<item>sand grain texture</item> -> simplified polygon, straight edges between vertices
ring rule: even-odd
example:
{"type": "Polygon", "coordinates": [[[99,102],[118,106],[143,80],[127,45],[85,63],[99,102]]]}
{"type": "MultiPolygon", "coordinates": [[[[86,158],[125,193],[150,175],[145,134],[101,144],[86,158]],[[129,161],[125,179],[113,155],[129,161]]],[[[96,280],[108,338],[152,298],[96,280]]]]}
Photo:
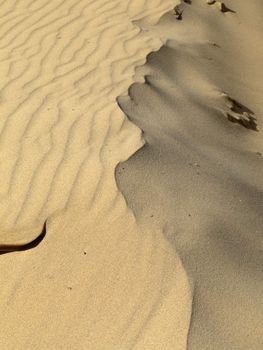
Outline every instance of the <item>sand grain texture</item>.
{"type": "Polygon", "coordinates": [[[262,37],[263,30],[262,21],[263,7],[261,1],[226,1],[226,5],[235,12],[222,12],[214,5],[209,6],[205,1],[197,0],[185,6],[182,21],[175,21],[172,13],[165,15],[154,29],[161,37],[170,39],[158,52],[148,55],[146,65],[137,69],[137,76],[146,82],[133,84],[129,90],[129,97],[119,97],[119,104],[131,121],[144,131],[146,145],[127,161],[119,165],[116,171],[117,182],[138,222],[149,227],[160,227],[174,246],[182,260],[194,290],[193,308],[188,343],[189,350],[262,350],[263,298],[262,252],[263,202],[263,160],[262,115],[263,78],[262,61],[263,56],[262,37]]]}
{"type": "Polygon", "coordinates": [[[185,271],[173,248],[160,231],[139,228],[134,217],[116,186],[114,175],[116,164],[125,160],[143,145],[140,130],[128,121],[116,103],[116,97],[125,93],[133,80],[134,66],[144,64],[147,53],[160,47],[162,42],[155,34],[141,29],[136,24],[152,25],[174,5],[173,1],[61,0],[7,0],[1,2],[0,34],[1,87],[0,156],[0,213],[1,217],[0,232],[0,271],[1,299],[0,349],[117,349],[185,349],[191,311],[191,291],[185,271]],[[11,250],[23,250],[26,244],[29,249],[5,254],[11,250]],[[37,237],[43,241],[35,247],[37,237]]]}

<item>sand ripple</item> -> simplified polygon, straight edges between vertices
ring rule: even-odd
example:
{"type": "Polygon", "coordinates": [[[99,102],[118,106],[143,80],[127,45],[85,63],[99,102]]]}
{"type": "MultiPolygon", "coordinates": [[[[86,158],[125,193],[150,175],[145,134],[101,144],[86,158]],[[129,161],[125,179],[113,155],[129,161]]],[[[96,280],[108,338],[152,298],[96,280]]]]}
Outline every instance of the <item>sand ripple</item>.
{"type": "Polygon", "coordinates": [[[0,218],[0,245],[3,250],[14,250],[36,239],[46,222],[46,236],[38,246],[31,250],[0,255],[1,305],[0,340],[1,349],[181,349],[185,349],[191,308],[191,295],[186,274],[177,255],[158,230],[155,232],[139,229],[133,216],[116,187],[114,173],[117,164],[126,159],[142,146],[141,131],[127,120],[117,106],[116,97],[125,93],[132,82],[135,65],[144,64],[147,53],[160,47],[162,41],[149,30],[142,30],[133,23],[152,24],[173,5],[173,1],[153,0],[120,0],[54,0],[4,0],[0,6],[1,115],[0,126],[0,218]]]}

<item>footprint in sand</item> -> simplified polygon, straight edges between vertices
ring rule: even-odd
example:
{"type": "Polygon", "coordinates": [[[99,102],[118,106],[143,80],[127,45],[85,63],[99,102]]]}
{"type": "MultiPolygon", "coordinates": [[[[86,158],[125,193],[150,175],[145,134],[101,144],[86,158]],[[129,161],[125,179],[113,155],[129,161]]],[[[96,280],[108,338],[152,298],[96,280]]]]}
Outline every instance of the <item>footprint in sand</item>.
{"type": "Polygon", "coordinates": [[[226,115],[228,120],[234,123],[237,123],[248,129],[255,130],[253,131],[258,131],[257,126],[257,121],[254,115],[253,111],[243,105],[230,97],[227,94],[223,93],[223,97],[226,101],[227,108],[226,115]]]}

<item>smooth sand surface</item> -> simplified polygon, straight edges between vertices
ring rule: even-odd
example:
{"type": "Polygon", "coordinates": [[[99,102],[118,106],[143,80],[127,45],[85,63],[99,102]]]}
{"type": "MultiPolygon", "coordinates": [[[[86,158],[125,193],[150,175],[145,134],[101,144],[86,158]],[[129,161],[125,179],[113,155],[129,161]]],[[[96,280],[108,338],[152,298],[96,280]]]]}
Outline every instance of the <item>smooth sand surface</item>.
{"type": "Polygon", "coordinates": [[[181,21],[175,21],[171,13],[165,15],[154,29],[165,38],[171,39],[158,52],[148,55],[146,66],[137,69],[137,76],[145,77],[145,83],[131,85],[128,98],[119,97],[119,104],[131,121],[143,130],[146,145],[127,161],[119,165],[116,171],[117,182],[138,222],[149,227],[160,227],[175,248],[182,260],[193,289],[193,309],[187,349],[194,350],[259,350],[263,348],[263,272],[262,240],[263,222],[263,118],[262,98],[263,94],[263,48],[262,44],[263,24],[263,3],[259,0],[246,1],[240,0],[226,1],[226,5],[233,11],[222,13],[218,4],[208,5],[205,1],[193,0],[191,4],[185,4],[181,21]]]}
{"type": "Polygon", "coordinates": [[[153,25],[166,12],[174,6],[174,1],[140,0],[51,0],[4,0],[0,6],[1,110],[0,131],[0,170],[1,174],[0,227],[0,291],[0,349],[27,349],[185,349],[190,320],[192,296],[186,273],[173,247],[158,229],[140,228],[115,183],[114,171],[117,164],[125,160],[143,145],[140,129],[128,121],[116,102],[116,97],[125,94],[133,80],[135,66],[143,64],[148,53],[159,48],[163,42],[151,30],[143,31],[135,24],[141,21],[146,25],[153,25]]]}

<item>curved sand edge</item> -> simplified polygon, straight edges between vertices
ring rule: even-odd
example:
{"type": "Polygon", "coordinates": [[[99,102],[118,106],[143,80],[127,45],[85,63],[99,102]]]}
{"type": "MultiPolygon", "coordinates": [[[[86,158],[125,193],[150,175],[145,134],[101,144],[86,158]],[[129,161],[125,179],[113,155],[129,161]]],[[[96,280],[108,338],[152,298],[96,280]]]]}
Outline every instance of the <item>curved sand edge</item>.
{"type": "Polygon", "coordinates": [[[51,2],[26,0],[5,2],[1,6],[1,24],[0,53],[3,64],[1,85],[2,111],[0,141],[1,198],[0,205],[1,224],[0,237],[1,244],[11,246],[32,241],[32,231],[25,234],[24,228],[47,220],[47,233],[44,240],[35,249],[1,255],[0,267],[1,303],[0,338],[1,349],[106,349],[185,349],[191,310],[191,293],[186,274],[174,250],[159,231],[144,230],[138,227],[132,214],[116,187],[114,173],[116,165],[127,158],[142,146],[141,131],[127,120],[117,106],[116,97],[124,93],[133,81],[134,67],[144,63],[147,53],[160,47],[161,42],[158,37],[131,24],[143,18],[144,23],[151,24],[173,5],[173,1],[125,1],[57,0],[51,2]],[[10,237],[10,232],[17,232],[16,236],[10,237]]]}
{"type": "Polygon", "coordinates": [[[129,89],[129,96],[119,98],[119,104],[131,121],[143,130],[146,145],[127,161],[119,165],[116,171],[117,182],[136,218],[137,222],[149,228],[163,227],[167,238],[174,245],[193,284],[194,290],[192,319],[188,340],[188,350],[215,349],[261,350],[263,337],[262,274],[263,181],[262,94],[263,71],[262,66],[263,48],[261,42],[263,6],[261,1],[226,1],[226,5],[234,11],[222,13],[217,5],[208,5],[206,1],[196,0],[185,6],[181,21],[175,21],[171,13],[165,15],[154,29],[158,36],[171,38],[158,52],[149,54],[145,65],[137,69],[137,75],[143,83],[134,83],[129,89]]]}

